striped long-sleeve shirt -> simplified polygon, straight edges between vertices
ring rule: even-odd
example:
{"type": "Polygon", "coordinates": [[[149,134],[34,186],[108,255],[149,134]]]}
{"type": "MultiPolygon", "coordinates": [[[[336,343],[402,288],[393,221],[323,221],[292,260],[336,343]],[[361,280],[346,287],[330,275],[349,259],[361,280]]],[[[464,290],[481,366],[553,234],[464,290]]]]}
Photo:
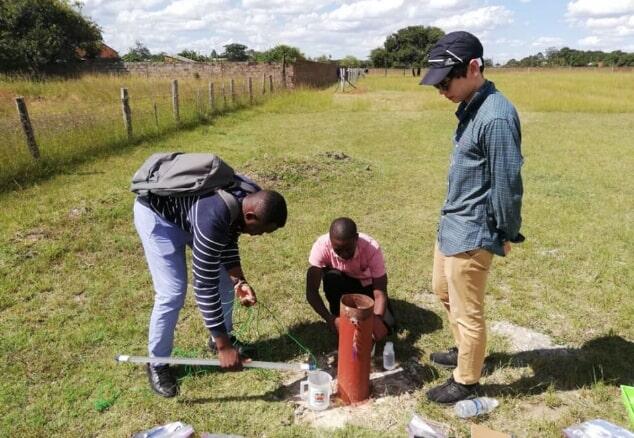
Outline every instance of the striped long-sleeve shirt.
{"type": "Polygon", "coordinates": [[[449,171],[447,197],[441,212],[438,234],[439,248],[444,255],[449,256],[478,248],[485,248],[496,254],[503,256],[503,240],[520,241],[524,238],[519,233],[521,222],[521,210],[523,190],[521,171],[523,160],[521,153],[521,133],[519,117],[513,105],[497,90],[492,82],[486,81],[469,103],[462,102],[456,113],[459,123],[455,134],[453,152],[449,171]]]}
{"type": "MultiPolygon", "coordinates": [[[[231,214],[229,208],[218,194],[213,193],[202,196],[150,196],[140,200],[165,219],[191,234],[193,283],[195,298],[206,327],[214,334],[226,333],[218,286],[221,265],[228,269],[240,265],[240,259],[238,241],[239,234],[236,224],[231,224],[231,214]]],[[[240,203],[248,193],[241,188],[228,190],[240,203]]],[[[252,181],[242,176],[237,177],[253,187],[253,191],[257,191],[261,188],[252,181]]],[[[236,222],[242,221],[240,217],[236,222]]]]}

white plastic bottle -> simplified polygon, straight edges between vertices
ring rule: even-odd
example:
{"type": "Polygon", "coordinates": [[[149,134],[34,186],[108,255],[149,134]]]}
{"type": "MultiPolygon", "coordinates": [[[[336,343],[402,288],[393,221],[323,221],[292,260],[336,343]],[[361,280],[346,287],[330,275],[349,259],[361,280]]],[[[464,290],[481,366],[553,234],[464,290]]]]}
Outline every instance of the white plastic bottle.
{"type": "Polygon", "coordinates": [[[389,341],[385,343],[383,354],[383,368],[386,370],[393,370],[396,366],[395,359],[395,355],[393,343],[389,341]]]}
{"type": "Polygon", "coordinates": [[[494,410],[499,404],[497,399],[485,397],[481,397],[472,399],[459,401],[454,407],[456,415],[461,418],[465,418],[472,417],[488,413],[494,410]]]}

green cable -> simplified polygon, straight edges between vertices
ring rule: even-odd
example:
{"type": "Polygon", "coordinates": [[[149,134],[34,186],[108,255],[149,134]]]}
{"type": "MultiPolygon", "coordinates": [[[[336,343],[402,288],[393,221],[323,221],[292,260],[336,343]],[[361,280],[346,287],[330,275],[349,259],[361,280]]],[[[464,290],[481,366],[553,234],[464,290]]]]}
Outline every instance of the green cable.
{"type": "MultiPolygon", "coordinates": [[[[303,350],[312,358],[312,363],[316,368],[317,363],[317,359],[310,349],[305,346],[298,340],[288,332],[283,333],[292,340],[303,350]]],[[[264,304],[261,301],[260,303],[264,308],[270,314],[272,318],[278,325],[278,329],[280,327],[284,327],[280,320],[276,317],[274,313],[264,304]]]]}
{"type": "MultiPolygon", "coordinates": [[[[259,338],[259,324],[260,320],[259,315],[259,307],[257,306],[246,308],[247,313],[247,317],[245,321],[235,323],[239,326],[238,330],[234,329],[233,333],[236,338],[236,340],[244,334],[249,332],[252,327],[253,322],[255,321],[255,328],[256,334],[259,338]]],[[[299,346],[303,351],[307,353],[312,360],[312,365],[317,366],[317,359],[310,349],[303,345],[301,342],[288,332],[284,332],[280,329],[286,327],[282,323],[276,316],[270,308],[260,301],[258,302],[270,315],[276,324],[281,333],[287,336],[299,346]]]]}

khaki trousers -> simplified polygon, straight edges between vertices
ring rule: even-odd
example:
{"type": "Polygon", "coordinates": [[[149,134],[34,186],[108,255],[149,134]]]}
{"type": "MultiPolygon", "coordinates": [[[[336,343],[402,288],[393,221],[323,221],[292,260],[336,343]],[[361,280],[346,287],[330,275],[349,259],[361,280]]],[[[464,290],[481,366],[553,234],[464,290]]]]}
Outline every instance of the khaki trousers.
{"type": "Polygon", "coordinates": [[[485,249],[478,249],[447,257],[440,252],[437,243],[434,250],[434,259],[432,279],[432,289],[446,308],[451,330],[458,350],[458,364],[453,374],[455,381],[464,384],[472,384],[479,381],[484,361],[486,346],[486,330],[484,312],[484,299],[486,279],[492,262],[493,254],[485,249]]]}

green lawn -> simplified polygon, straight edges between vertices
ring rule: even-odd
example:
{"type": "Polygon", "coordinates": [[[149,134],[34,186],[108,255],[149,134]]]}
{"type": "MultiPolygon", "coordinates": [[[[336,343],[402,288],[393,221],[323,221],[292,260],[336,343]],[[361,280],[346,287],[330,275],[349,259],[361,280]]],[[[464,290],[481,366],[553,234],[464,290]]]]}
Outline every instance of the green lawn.
{"type": "MultiPolygon", "coordinates": [[[[351,426],[333,433],[294,423],[294,407],[279,395],[284,375],[261,369],[229,374],[214,371],[183,376],[181,396],[168,400],[152,395],[141,366],[115,365],[115,354],[145,354],[147,324],[152,303],[151,282],[132,222],[133,196],[127,190],[130,176],[146,156],[158,150],[213,151],[287,197],[290,217],[286,228],[269,236],[241,238],[243,267],[262,304],[253,316],[239,310],[243,339],[257,343],[266,361],[306,360],[306,356],[285,334],[292,333],[319,356],[336,348],[336,342],[304,301],[304,279],[308,253],[315,237],[325,232],[332,218],[347,214],[381,243],[388,263],[389,288],[404,330],[396,342],[397,358],[403,361],[415,355],[428,367],[428,352],[451,345],[444,315],[430,294],[432,251],[438,215],[443,200],[455,118],[453,106],[428,87],[419,87],[413,77],[363,78],[355,92],[301,91],[273,98],[259,106],[219,117],[210,124],[84,159],[18,191],[0,194],[0,354],[0,436],[122,436],[172,421],[185,421],[201,431],[259,436],[403,436],[412,411],[394,413],[396,420],[379,427],[351,426]],[[338,159],[328,152],[343,152],[350,158],[338,159]]],[[[567,357],[537,357],[520,366],[502,336],[490,335],[489,352],[497,368],[481,382],[502,402],[498,410],[477,422],[519,436],[560,436],[562,428],[584,420],[603,418],[626,427],[628,423],[617,385],[634,383],[634,226],[634,140],[634,93],[632,73],[583,72],[515,73],[494,72],[490,76],[517,106],[523,123],[524,185],[523,231],[528,241],[515,247],[508,259],[496,258],[489,282],[487,308],[488,321],[506,321],[550,335],[555,342],[573,348],[567,357]]],[[[182,355],[205,356],[206,334],[193,299],[189,296],[177,329],[176,346],[182,355]]],[[[468,436],[468,422],[457,419],[451,410],[429,405],[423,392],[449,376],[446,370],[426,374],[414,392],[417,413],[452,426],[458,436],[468,436]]]]}

